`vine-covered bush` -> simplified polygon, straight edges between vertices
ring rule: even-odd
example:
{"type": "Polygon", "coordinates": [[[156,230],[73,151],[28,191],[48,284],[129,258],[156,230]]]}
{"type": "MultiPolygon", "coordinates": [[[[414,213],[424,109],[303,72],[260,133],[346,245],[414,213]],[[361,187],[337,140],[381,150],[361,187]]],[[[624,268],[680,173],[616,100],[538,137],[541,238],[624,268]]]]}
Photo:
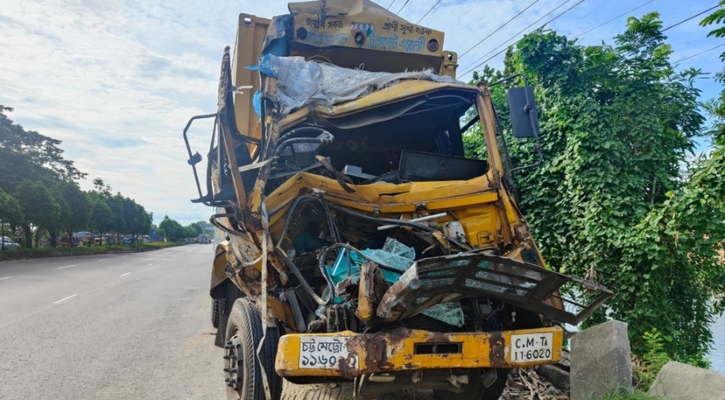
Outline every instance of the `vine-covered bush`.
{"type": "MultiPolygon", "coordinates": [[[[534,87],[539,108],[542,150],[546,161],[540,167],[516,173],[514,179],[523,210],[548,264],[556,270],[595,279],[619,293],[583,325],[588,326],[612,317],[628,323],[633,352],[642,356],[650,350],[644,336],[656,328],[662,338],[662,350],[672,358],[687,361],[704,357],[711,343],[710,321],[722,308],[722,297],[725,292],[725,266],[719,265],[716,255],[719,240],[725,239],[725,162],[721,152],[695,165],[693,175],[682,174],[683,167],[693,158],[696,137],[707,135],[694,84],[701,72],[693,69],[677,74],[669,62],[671,52],[657,14],[647,14],[641,19],[629,18],[627,31],[615,37],[613,45],[583,46],[551,31],[539,31],[524,37],[507,56],[505,74],[488,68],[474,77],[490,83],[504,75],[523,73],[534,87]]],[[[530,143],[513,139],[506,133],[514,166],[529,164],[538,157],[530,143]]],[[[492,96],[505,125],[505,86],[493,86],[492,96]]],[[[465,138],[469,154],[475,156],[481,132],[470,132],[465,138]]]]}

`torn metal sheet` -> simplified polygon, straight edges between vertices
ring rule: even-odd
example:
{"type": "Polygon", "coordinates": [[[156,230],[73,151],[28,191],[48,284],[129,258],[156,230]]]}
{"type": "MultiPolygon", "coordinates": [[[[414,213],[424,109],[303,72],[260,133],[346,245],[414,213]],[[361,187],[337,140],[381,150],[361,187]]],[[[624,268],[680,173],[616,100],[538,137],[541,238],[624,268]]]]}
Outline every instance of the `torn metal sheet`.
{"type": "Polygon", "coordinates": [[[464,254],[430,258],[417,261],[386,293],[377,309],[377,316],[388,321],[403,319],[425,311],[440,303],[466,298],[489,296],[540,314],[548,318],[571,324],[578,324],[615,293],[602,286],[574,277],[568,276],[544,269],[536,265],[499,256],[484,254],[464,254]],[[582,304],[576,300],[560,297],[567,306],[565,311],[549,305],[546,300],[552,296],[559,296],[558,291],[565,285],[570,285],[575,293],[590,293],[588,304],[582,304]]]}

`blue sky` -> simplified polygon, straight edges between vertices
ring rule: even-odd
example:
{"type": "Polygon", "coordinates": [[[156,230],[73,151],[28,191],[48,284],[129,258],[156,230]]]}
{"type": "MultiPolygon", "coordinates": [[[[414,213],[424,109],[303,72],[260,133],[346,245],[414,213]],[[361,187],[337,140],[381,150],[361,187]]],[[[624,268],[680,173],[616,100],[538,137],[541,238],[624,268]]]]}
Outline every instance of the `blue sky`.
{"type": "MultiPolygon", "coordinates": [[[[62,140],[65,153],[89,178],[81,184],[86,189],[92,187],[92,178],[99,177],[126,196],[133,198],[155,214],[157,224],[166,214],[184,224],[208,218],[211,210],[188,202],[197,193],[180,133],[190,116],[215,111],[219,62],[224,46],[234,44],[238,13],[245,13],[268,17],[287,13],[287,2],[277,0],[251,1],[123,0],[24,0],[4,2],[0,14],[0,104],[16,108],[10,117],[25,127],[62,140]]],[[[462,53],[536,0],[443,0],[420,24],[446,32],[445,48],[462,53]]],[[[562,34],[575,36],[647,1],[586,0],[549,26],[562,34]]],[[[466,71],[472,62],[499,45],[565,0],[539,0],[535,5],[460,59],[459,71],[466,71]]],[[[673,60],[688,57],[722,43],[722,39],[707,38],[707,29],[698,26],[699,17],[665,32],[674,51],[673,60]]],[[[716,0],[654,0],[632,14],[639,16],[651,11],[658,11],[666,27],[717,4],[716,0]]],[[[582,44],[597,44],[610,39],[624,29],[627,18],[623,17],[581,37],[582,44]]],[[[718,49],[683,61],[678,69],[694,67],[713,74],[722,68],[718,49]]],[[[438,0],[410,0],[399,15],[415,23],[438,0]]],[[[203,155],[206,151],[210,126],[201,125],[192,132],[194,147],[203,155]]],[[[715,97],[722,88],[709,78],[698,82],[705,99],[715,97]]],[[[541,22],[548,21],[580,0],[572,0],[541,22]]],[[[397,0],[390,9],[396,13],[406,0],[397,0]]],[[[489,63],[500,68],[502,55],[489,63]]],[[[387,7],[390,0],[379,3],[387,7]]]]}

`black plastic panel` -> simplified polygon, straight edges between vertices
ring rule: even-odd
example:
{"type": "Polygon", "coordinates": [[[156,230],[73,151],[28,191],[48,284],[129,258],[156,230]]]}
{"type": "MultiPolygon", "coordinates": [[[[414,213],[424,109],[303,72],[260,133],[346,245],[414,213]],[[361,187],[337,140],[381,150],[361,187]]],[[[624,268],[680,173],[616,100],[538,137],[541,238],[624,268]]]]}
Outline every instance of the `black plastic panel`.
{"type": "Polygon", "coordinates": [[[468,180],[485,174],[488,169],[487,161],[437,154],[403,150],[401,154],[399,168],[399,176],[401,181],[435,181],[458,180],[468,180]]]}

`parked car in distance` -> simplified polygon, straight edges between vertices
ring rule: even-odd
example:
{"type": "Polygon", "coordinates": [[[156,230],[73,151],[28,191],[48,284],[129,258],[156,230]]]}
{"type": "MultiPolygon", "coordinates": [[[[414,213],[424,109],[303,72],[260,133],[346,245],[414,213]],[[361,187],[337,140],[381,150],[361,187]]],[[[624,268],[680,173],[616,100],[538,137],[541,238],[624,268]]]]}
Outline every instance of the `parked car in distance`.
{"type": "Polygon", "coordinates": [[[7,249],[19,249],[21,245],[15,242],[7,236],[3,236],[0,240],[0,250],[7,249]]]}
{"type": "MultiPolygon", "coordinates": [[[[71,246],[71,240],[67,237],[60,237],[58,241],[58,245],[61,246],[71,246]]],[[[72,246],[78,246],[80,242],[78,238],[73,236],[72,241],[72,246]]]]}
{"type": "Polygon", "coordinates": [[[198,243],[203,244],[209,244],[211,243],[211,239],[208,235],[204,234],[202,234],[198,236],[198,243]]]}

